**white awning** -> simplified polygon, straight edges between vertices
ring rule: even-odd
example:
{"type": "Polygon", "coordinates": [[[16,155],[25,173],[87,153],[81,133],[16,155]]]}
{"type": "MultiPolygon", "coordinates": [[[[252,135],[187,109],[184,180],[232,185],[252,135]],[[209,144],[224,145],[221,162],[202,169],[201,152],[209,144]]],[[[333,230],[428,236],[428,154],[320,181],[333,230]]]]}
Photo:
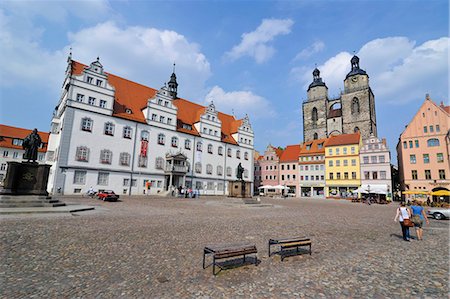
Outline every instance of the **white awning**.
{"type": "Polygon", "coordinates": [[[353,193],[361,193],[382,194],[387,194],[388,192],[388,188],[387,184],[362,184],[359,188],[353,191],[353,193]]]}

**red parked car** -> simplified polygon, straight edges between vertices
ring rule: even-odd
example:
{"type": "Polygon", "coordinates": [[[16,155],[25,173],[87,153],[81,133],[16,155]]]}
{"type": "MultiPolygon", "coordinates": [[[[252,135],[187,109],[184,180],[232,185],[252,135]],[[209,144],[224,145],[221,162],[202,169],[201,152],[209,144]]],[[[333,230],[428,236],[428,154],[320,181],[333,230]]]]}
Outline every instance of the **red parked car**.
{"type": "Polygon", "coordinates": [[[110,190],[105,190],[103,191],[99,191],[97,195],[98,199],[105,201],[116,201],[119,199],[119,195],[115,194],[114,191],[110,190]]]}

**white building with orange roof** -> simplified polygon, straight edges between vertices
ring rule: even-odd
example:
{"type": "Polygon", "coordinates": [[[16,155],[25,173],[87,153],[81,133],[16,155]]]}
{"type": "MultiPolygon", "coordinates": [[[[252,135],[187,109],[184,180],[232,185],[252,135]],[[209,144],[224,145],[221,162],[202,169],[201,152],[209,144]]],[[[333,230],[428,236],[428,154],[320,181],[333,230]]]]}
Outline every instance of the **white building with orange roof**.
{"type": "Polygon", "coordinates": [[[299,196],[299,183],[298,170],[299,156],[301,145],[297,144],[298,145],[288,145],[284,150],[280,157],[279,164],[280,162],[280,184],[289,189],[284,191],[291,196],[299,196]]]}
{"type": "MultiPolygon", "coordinates": [[[[4,125],[0,123],[0,184],[2,184],[7,172],[7,163],[12,161],[17,162],[23,161],[23,155],[25,151],[22,146],[23,141],[25,137],[29,135],[32,131],[32,129],[27,129],[4,125]]],[[[38,150],[38,157],[37,162],[41,164],[45,162],[45,156],[47,149],[49,134],[48,132],[44,132],[38,131],[39,136],[41,137],[42,143],[41,147],[38,150]]]]}
{"type": "Polygon", "coordinates": [[[53,164],[49,181],[48,191],[53,193],[68,194],[75,194],[84,192],[91,187],[98,190],[112,190],[120,194],[162,194],[180,186],[199,190],[201,194],[228,194],[228,182],[236,179],[237,169],[239,162],[245,169],[243,177],[245,181],[253,182],[253,131],[247,116],[239,120],[233,116],[218,112],[212,102],[206,107],[178,97],[178,84],[174,72],[167,85],[157,90],[105,72],[98,59],[87,66],[73,60],[69,57],[62,94],[54,113],[48,147],[49,157],[48,163],[53,164]]]}
{"type": "Polygon", "coordinates": [[[298,164],[299,162],[299,195],[302,197],[325,198],[325,148],[327,139],[316,139],[303,144],[299,153],[298,164]]]}

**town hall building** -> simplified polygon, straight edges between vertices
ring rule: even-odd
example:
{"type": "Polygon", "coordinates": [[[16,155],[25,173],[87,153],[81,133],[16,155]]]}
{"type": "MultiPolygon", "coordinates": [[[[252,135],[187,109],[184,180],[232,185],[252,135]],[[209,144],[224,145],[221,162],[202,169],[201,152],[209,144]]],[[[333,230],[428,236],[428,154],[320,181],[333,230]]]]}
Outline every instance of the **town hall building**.
{"type": "Polygon", "coordinates": [[[228,183],[237,179],[236,169],[240,163],[244,169],[243,180],[253,183],[253,161],[254,135],[248,116],[238,120],[233,116],[217,111],[212,101],[207,107],[189,101],[178,96],[178,85],[174,71],[171,76],[169,82],[157,90],[105,72],[103,66],[98,59],[87,66],[75,61],[69,56],[62,93],[53,115],[47,153],[47,163],[52,164],[49,180],[48,191],[54,194],[77,194],[86,192],[91,186],[97,190],[112,190],[119,194],[166,194],[181,186],[187,188],[198,189],[201,194],[222,195],[228,194],[228,183]]]}

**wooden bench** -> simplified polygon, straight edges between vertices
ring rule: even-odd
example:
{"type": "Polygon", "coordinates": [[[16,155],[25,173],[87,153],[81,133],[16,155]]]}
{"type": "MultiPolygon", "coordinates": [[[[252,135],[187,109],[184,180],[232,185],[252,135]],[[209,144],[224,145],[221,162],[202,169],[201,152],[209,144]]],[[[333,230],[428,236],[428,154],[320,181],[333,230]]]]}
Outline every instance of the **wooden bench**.
{"type": "Polygon", "coordinates": [[[309,246],[309,254],[311,255],[312,251],[311,250],[312,243],[310,239],[311,238],[301,237],[293,237],[289,238],[275,239],[271,239],[270,238],[268,247],[269,251],[269,258],[271,255],[271,246],[280,246],[280,251],[279,251],[281,258],[282,262],[283,261],[285,257],[284,253],[286,249],[295,248],[296,248],[297,253],[299,248],[300,247],[309,246]]]}
{"type": "Polygon", "coordinates": [[[255,264],[256,266],[258,261],[257,256],[257,249],[254,244],[242,243],[237,244],[232,244],[212,245],[204,247],[203,258],[203,269],[206,269],[205,263],[206,255],[212,254],[213,260],[212,264],[213,266],[213,274],[216,275],[223,269],[217,262],[217,260],[228,258],[235,257],[243,256],[243,264],[246,260],[246,255],[255,254],[255,264]],[[220,269],[219,272],[215,273],[215,268],[217,265],[220,269]]]}

